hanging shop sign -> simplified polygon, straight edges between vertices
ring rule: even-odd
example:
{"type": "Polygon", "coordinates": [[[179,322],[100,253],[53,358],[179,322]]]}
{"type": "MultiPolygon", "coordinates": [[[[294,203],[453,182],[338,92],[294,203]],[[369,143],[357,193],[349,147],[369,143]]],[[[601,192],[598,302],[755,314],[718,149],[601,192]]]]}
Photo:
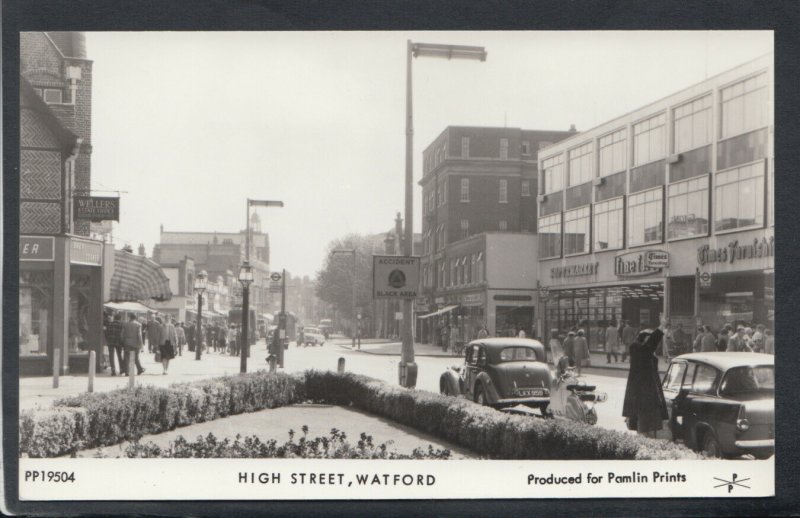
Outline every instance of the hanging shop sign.
{"type": "Polygon", "coordinates": [[[713,248],[708,245],[704,245],[698,248],[697,260],[700,266],[711,263],[723,263],[727,262],[731,264],[738,260],[759,259],[757,258],[773,257],[775,249],[774,236],[768,238],[764,237],[760,239],[754,237],[753,242],[741,243],[737,240],[730,242],[727,247],[717,248],[713,248]]]}
{"type": "Polygon", "coordinates": [[[20,236],[19,251],[19,261],[54,261],[54,237],[34,236],[20,236]]]}
{"type": "Polygon", "coordinates": [[[119,221],[119,209],[120,197],[115,197],[76,196],[74,199],[74,219],[79,220],[101,221],[106,220],[110,220],[119,221]]]}
{"type": "Polygon", "coordinates": [[[373,256],[373,297],[377,299],[381,298],[398,299],[412,299],[418,296],[420,257],[392,256],[373,256]]]}
{"type": "Polygon", "coordinates": [[[98,242],[78,240],[74,238],[70,240],[70,263],[74,264],[97,265],[101,265],[102,257],[102,243],[98,242]]]}
{"type": "Polygon", "coordinates": [[[553,279],[557,278],[572,277],[595,275],[598,273],[599,262],[594,262],[590,263],[586,263],[563,266],[552,267],[550,273],[553,279]]]}
{"type": "Polygon", "coordinates": [[[645,262],[648,267],[657,269],[669,267],[669,252],[652,250],[645,253],[645,262]]]}
{"type": "Polygon", "coordinates": [[[648,266],[648,261],[647,259],[648,253],[655,252],[663,253],[663,251],[653,250],[642,250],[642,251],[626,253],[615,257],[614,262],[614,273],[619,277],[633,277],[649,275],[657,273],[661,271],[661,267],[654,267],[648,266]]]}

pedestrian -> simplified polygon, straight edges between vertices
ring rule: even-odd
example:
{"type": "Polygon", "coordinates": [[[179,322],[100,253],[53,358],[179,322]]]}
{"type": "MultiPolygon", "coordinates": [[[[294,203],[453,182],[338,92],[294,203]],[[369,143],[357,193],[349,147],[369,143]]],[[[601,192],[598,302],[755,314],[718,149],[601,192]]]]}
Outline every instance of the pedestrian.
{"type": "Polygon", "coordinates": [[[186,342],[186,336],[184,326],[182,322],[178,322],[175,327],[177,338],[177,347],[178,355],[182,357],[182,349],[186,342]]]}
{"type": "Polygon", "coordinates": [[[629,325],[628,321],[624,321],[624,326],[621,334],[623,346],[622,359],[622,363],[626,362],[629,351],[631,346],[636,340],[638,334],[636,329],[629,325]]]}
{"type": "Polygon", "coordinates": [[[764,352],[765,346],[765,333],[764,335],[765,327],[763,324],[758,324],[752,338],[752,347],[754,351],[760,353],[764,352]]]}
{"type": "Polygon", "coordinates": [[[442,348],[443,352],[447,352],[449,346],[450,334],[450,328],[449,323],[445,320],[442,330],[442,348]]]}
{"type": "Polygon", "coordinates": [[[520,326],[520,328],[518,334],[517,333],[518,338],[525,338],[527,337],[524,328],[520,326]]]}
{"type": "Polygon", "coordinates": [[[605,333],[605,344],[604,346],[607,358],[607,364],[611,364],[611,358],[613,355],[614,363],[618,363],[618,356],[620,345],[619,331],[615,322],[611,321],[605,333]]]}
{"type": "Polygon", "coordinates": [[[452,353],[457,354],[460,340],[460,331],[457,324],[451,328],[449,336],[449,346],[452,353]]]}
{"type": "Polygon", "coordinates": [[[693,348],[694,352],[712,352],[716,351],[716,339],[711,331],[709,326],[705,325],[700,327],[700,332],[695,340],[693,348]]]}
{"type": "Polygon", "coordinates": [[[774,355],[774,337],[771,329],[767,328],[764,330],[765,338],[764,353],[774,355]]]}
{"type": "Polygon", "coordinates": [[[218,329],[218,337],[217,335],[218,344],[223,354],[227,353],[227,325],[220,325],[218,329]]]}
{"type": "Polygon", "coordinates": [[[716,344],[716,351],[720,352],[726,350],[727,348],[729,337],[729,332],[727,327],[723,327],[720,331],[717,337],[716,344]]]}
{"type": "MultiPolygon", "coordinates": [[[[235,325],[231,324],[228,332],[227,339],[228,347],[232,355],[236,356],[238,352],[237,343],[237,335],[235,325]]],[[[279,343],[280,347],[284,346],[279,342],[279,343]]],[[[277,329],[275,334],[278,334],[277,329]]]]}
{"type": "Polygon", "coordinates": [[[673,333],[673,339],[674,347],[673,354],[677,356],[686,352],[687,335],[683,328],[683,324],[679,322],[676,327],[673,333]]]}
{"type": "Polygon", "coordinates": [[[575,341],[576,335],[575,331],[569,331],[566,338],[563,343],[563,352],[564,356],[568,357],[569,361],[569,365],[574,367],[576,365],[575,360],[575,341]]]}
{"type": "Polygon", "coordinates": [[[123,364],[120,369],[121,375],[128,375],[128,370],[130,366],[131,353],[134,355],[134,362],[139,375],[143,374],[145,370],[141,365],[139,359],[139,353],[143,346],[142,335],[142,326],[137,320],[136,313],[130,313],[128,322],[124,323],[122,327],[122,345],[124,349],[124,353],[123,364]]]}
{"type": "Polygon", "coordinates": [[[745,339],[752,350],[755,350],[753,338],[754,330],[750,327],[745,326],[745,339]]]}
{"type": "Polygon", "coordinates": [[[635,430],[641,434],[655,438],[657,431],[662,429],[664,420],[668,419],[667,408],[658,371],[658,360],[655,354],[657,347],[663,336],[667,321],[662,319],[660,326],[655,331],[645,330],[641,331],[630,348],[630,367],[623,404],[623,413],[629,430],[635,430]]]}
{"type": "Polygon", "coordinates": [[[578,329],[574,342],[574,347],[573,345],[575,364],[578,377],[581,375],[582,367],[590,365],[590,355],[588,347],[588,343],[583,329],[578,329]]]}
{"type": "Polygon", "coordinates": [[[186,337],[187,341],[187,350],[194,353],[195,347],[195,324],[193,321],[189,321],[185,330],[186,337]]]}
{"type": "Polygon", "coordinates": [[[480,339],[487,338],[488,336],[488,331],[484,323],[480,323],[480,328],[477,334],[477,338],[480,339]]]}
{"type": "Polygon", "coordinates": [[[147,335],[149,351],[151,353],[156,353],[160,340],[161,321],[157,313],[154,315],[150,315],[147,325],[147,335]]]}
{"type": "Polygon", "coordinates": [[[559,334],[557,329],[551,329],[551,335],[549,341],[549,346],[551,354],[552,361],[554,366],[557,366],[560,359],[564,356],[564,352],[561,343],[559,339],[559,334]]]}
{"type": "Polygon", "coordinates": [[[664,335],[661,343],[662,355],[668,365],[674,352],[674,336],[672,328],[670,323],[667,323],[664,331],[664,335]]]}
{"type": "Polygon", "coordinates": [[[109,361],[111,369],[111,375],[116,377],[116,370],[115,361],[118,360],[120,367],[120,374],[124,369],[123,361],[122,332],[123,323],[121,313],[116,313],[111,321],[107,323],[105,331],[105,337],[109,352],[109,361]]]}
{"type": "Polygon", "coordinates": [[[727,347],[726,351],[739,352],[752,352],[752,348],[750,346],[746,338],[746,329],[742,326],[738,326],[736,332],[736,334],[729,338],[727,347]]]}
{"type": "Polygon", "coordinates": [[[168,373],[169,363],[171,359],[175,357],[175,351],[174,347],[177,342],[177,333],[175,327],[168,316],[165,316],[161,327],[159,341],[159,351],[163,370],[162,374],[165,375],[168,373]]]}

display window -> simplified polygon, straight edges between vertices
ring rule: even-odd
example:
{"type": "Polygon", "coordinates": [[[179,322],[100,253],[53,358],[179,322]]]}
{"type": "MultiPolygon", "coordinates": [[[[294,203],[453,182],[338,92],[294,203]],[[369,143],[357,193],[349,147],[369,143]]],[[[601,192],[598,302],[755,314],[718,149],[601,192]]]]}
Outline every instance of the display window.
{"type": "Polygon", "coordinates": [[[89,316],[90,298],[91,276],[87,273],[78,273],[74,270],[72,271],[70,282],[69,316],[68,327],[68,351],[72,354],[86,352],[90,349],[89,336],[89,316]]]}
{"type": "Polygon", "coordinates": [[[19,356],[45,355],[52,336],[53,290],[53,274],[49,271],[21,271],[19,277],[19,356]]]}

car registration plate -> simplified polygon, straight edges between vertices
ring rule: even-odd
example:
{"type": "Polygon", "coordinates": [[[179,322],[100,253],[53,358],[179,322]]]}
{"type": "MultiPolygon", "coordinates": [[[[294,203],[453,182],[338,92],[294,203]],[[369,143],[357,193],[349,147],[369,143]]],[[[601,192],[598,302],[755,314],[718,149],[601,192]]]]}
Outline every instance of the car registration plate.
{"type": "Polygon", "coordinates": [[[517,393],[521,396],[543,396],[544,394],[544,389],[540,388],[535,388],[531,389],[519,389],[517,393]]]}

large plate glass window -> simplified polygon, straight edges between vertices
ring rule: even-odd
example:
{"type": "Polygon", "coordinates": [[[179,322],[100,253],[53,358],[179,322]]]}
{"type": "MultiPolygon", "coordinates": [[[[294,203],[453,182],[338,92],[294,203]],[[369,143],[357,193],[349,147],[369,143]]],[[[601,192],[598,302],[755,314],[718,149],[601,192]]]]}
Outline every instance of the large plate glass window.
{"type": "Polygon", "coordinates": [[[721,135],[723,139],[766,126],[768,121],[768,108],[767,74],[762,73],[758,75],[732,85],[721,90],[721,106],[722,110],[721,135]]]}
{"type": "Polygon", "coordinates": [[[544,178],[543,193],[549,193],[556,192],[562,190],[564,186],[564,173],[563,154],[559,154],[542,161],[542,169],[544,172],[544,178]]]}
{"type": "Polygon", "coordinates": [[[564,215],[564,255],[571,255],[585,253],[589,252],[590,228],[590,206],[584,206],[584,207],[565,212],[564,215]]]}
{"type": "Polygon", "coordinates": [[[666,117],[663,113],[638,123],[633,126],[634,166],[643,165],[664,158],[665,154],[665,125],[666,117]]]}
{"type": "Polygon", "coordinates": [[[47,353],[47,346],[51,339],[53,295],[53,274],[49,271],[21,271],[19,275],[19,352],[20,356],[43,355],[47,353]]]}
{"type": "Polygon", "coordinates": [[[684,104],[675,108],[673,112],[674,142],[674,152],[679,153],[691,150],[709,144],[712,137],[712,116],[711,109],[712,99],[710,94],[703,97],[684,104]]]}
{"type": "Polygon", "coordinates": [[[538,228],[540,239],[540,259],[558,257],[561,255],[561,214],[557,213],[549,216],[539,218],[538,228]]]}
{"type": "Polygon", "coordinates": [[[593,163],[592,142],[589,142],[579,147],[569,151],[569,178],[568,185],[573,186],[582,184],[591,181],[592,177],[593,163]]]}
{"type": "Polygon", "coordinates": [[[709,227],[708,214],[708,199],[709,181],[708,176],[702,176],[668,186],[668,202],[667,235],[669,239],[699,236],[704,236],[708,234],[709,227]]]}
{"type": "Polygon", "coordinates": [[[594,204],[594,251],[621,249],[623,246],[623,238],[624,234],[623,225],[624,216],[623,211],[623,198],[619,197],[614,199],[594,204]]]}
{"type": "Polygon", "coordinates": [[[764,164],[762,160],[745,166],[716,173],[715,198],[715,230],[719,231],[756,226],[762,226],[764,222],[764,164]]]}
{"type": "Polygon", "coordinates": [[[663,192],[662,186],[654,189],[631,195],[628,200],[628,246],[636,246],[651,243],[661,242],[663,238],[662,225],[662,214],[663,192]]]}
{"type": "Polygon", "coordinates": [[[604,176],[620,172],[626,170],[626,129],[621,129],[599,139],[599,172],[600,176],[604,176]]]}

